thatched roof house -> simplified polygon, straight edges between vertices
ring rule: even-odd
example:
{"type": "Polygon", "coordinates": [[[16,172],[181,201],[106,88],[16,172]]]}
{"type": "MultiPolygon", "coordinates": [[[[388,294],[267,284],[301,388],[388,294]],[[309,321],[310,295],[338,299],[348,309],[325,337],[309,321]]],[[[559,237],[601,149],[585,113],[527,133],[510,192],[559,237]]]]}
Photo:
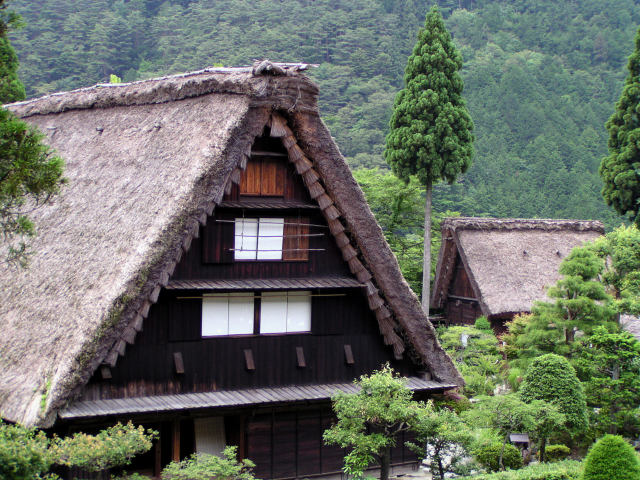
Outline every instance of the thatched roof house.
{"type": "Polygon", "coordinates": [[[573,248],[604,234],[603,224],[597,221],[533,219],[514,219],[468,218],[447,218],[442,224],[442,242],[431,300],[432,307],[446,310],[450,321],[454,323],[469,323],[481,315],[496,318],[508,318],[517,313],[530,311],[533,301],[546,299],[545,289],[559,280],[558,268],[561,262],[573,248]]]}
{"type": "Polygon", "coordinates": [[[66,161],[66,184],[57,198],[31,214],[38,232],[31,245],[33,252],[29,269],[13,269],[0,265],[0,411],[3,418],[28,425],[51,426],[58,412],[73,400],[100,366],[114,366],[135,341],[153,304],[170,281],[175,268],[224,197],[239,180],[249,158],[254,140],[269,126],[271,137],[279,137],[326,221],[351,273],[366,290],[369,305],[386,345],[393,347],[396,358],[409,357],[442,386],[460,384],[462,380],[448,356],[443,352],[417,298],[409,288],[359,188],[325,125],[319,117],[316,86],[300,72],[302,65],[263,64],[258,68],[214,68],[187,74],[117,85],[102,85],[13,104],[8,109],[45,132],[48,141],[66,161]]]}

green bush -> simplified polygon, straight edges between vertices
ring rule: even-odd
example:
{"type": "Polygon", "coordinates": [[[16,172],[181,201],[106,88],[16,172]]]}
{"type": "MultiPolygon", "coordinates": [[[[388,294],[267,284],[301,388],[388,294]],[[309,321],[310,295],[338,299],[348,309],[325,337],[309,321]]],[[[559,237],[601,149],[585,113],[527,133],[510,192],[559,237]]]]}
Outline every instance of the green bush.
{"type": "Polygon", "coordinates": [[[477,318],[475,322],[474,327],[479,330],[491,333],[493,333],[493,331],[490,323],[486,316],[482,316],[478,318],[477,318]]]}
{"type": "Polygon", "coordinates": [[[535,400],[544,400],[557,406],[560,412],[566,416],[567,426],[573,434],[582,431],[588,426],[586,400],[582,385],[576,375],[575,371],[566,358],[553,354],[547,354],[535,359],[530,365],[527,370],[519,392],[523,401],[529,403],[535,400]]]}
{"type": "MultiPolygon", "coordinates": [[[[478,448],[474,453],[475,458],[487,471],[494,472],[500,470],[499,459],[503,446],[501,443],[495,443],[478,448]]],[[[522,458],[519,450],[514,446],[510,444],[504,445],[503,462],[504,467],[508,469],[518,469],[522,467],[522,458]]]]}
{"type": "Polygon", "coordinates": [[[564,445],[548,445],[545,449],[545,453],[546,461],[551,462],[556,462],[561,460],[565,460],[571,454],[570,448],[564,445]]]}
{"type": "Polygon", "coordinates": [[[180,462],[172,462],[164,468],[161,474],[162,480],[206,480],[215,479],[242,480],[254,480],[254,476],[252,470],[255,464],[247,459],[237,462],[236,451],[237,447],[233,446],[226,446],[221,457],[207,454],[194,454],[190,457],[180,462]]]}
{"type": "Polygon", "coordinates": [[[580,480],[582,471],[582,463],[571,460],[566,460],[551,464],[547,463],[530,465],[519,470],[513,471],[508,471],[470,477],[466,477],[459,480],[580,480]]]}
{"type": "Polygon", "coordinates": [[[36,476],[47,471],[51,463],[50,456],[47,449],[49,444],[45,434],[34,429],[27,429],[18,425],[8,425],[0,422],[0,479],[7,480],[30,480],[36,476]]]}
{"type": "Polygon", "coordinates": [[[582,480],[640,480],[640,463],[636,454],[632,446],[619,436],[611,435],[605,435],[592,446],[585,460],[584,469],[582,480]]]}

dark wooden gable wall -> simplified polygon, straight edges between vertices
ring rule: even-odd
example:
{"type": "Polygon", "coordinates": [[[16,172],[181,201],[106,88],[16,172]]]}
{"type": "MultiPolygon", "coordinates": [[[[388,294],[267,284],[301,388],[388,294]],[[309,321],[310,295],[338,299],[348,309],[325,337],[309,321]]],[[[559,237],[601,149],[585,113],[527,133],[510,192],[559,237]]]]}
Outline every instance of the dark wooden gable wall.
{"type": "MultiPolygon", "coordinates": [[[[346,382],[376,369],[387,361],[403,375],[416,374],[409,360],[395,361],[391,347],[385,346],[375,316],[369,309],[363,288],[310,289],[312,296],[311,331],[306,333],[201,337],[202,294],[226,290],[164,290],[151,309],[142,331],[110,372],[111,378],[104,378],[98,370],[85,389],[84,399],[113,398],[283,385],[346,382]]],[[[240,280],[303,278],[335,276],[353,278],[338,249],[323,217],[300,178],[290,164],[280,141],[265,136],[254,143],[251,159],[240,185],[233,188],[209,219],[177,267],[171,280],[240,280]],[[292,260],[240,261],[233,259],[233,218],[280,217],[303,219],[310,225],[308,232],[320,235],[308,237],[309,254],[292,260]]],[[[247,294],[260,293],[246,288],[247,294]]]]}
{"type": "Polygon", "coordinates": [[[445,310],[448,324],[473,324],[478,317],[482,315],[478,300],[471,284],[468,274],[460,255],[457,251],[454,266],[454,273],[448,289],[445,310]]]}

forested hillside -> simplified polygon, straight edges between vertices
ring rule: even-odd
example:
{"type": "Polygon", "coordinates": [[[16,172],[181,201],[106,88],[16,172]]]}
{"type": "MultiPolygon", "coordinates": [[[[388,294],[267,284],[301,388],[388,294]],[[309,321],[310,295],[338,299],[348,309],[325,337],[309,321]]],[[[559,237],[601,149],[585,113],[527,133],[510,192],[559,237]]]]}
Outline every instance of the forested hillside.
{"type": "MultiPolygon", "coordinates": [[[[385,167],[382,152],[395,92],[401,87],[404,66],[431,1],[417,0],[106,0],[12,0],[9,6],[22,14],[27,26],[11,36],[21,62],[21,76],[30,97],[106,81],[112,73],[127,81],[201,68],[214,64],[247,65],[257,58],[320,64],[311,74],[320,85],[323,116],[353,167],[385,167]]],[[[602,202],[597,167],[606,150],[606,132],[603,126],[618,98],[625,74],[626,56],[631,52],[635,30],[640,22],[640,0],[439,0],[447,25],[464,57],[465,94],[475,125],[477,155],[473,166],[454,187],[437,186],[434,198],[435,210],[453,210],[468,215],[598,218],[613,226],[621,220],[602,202]]]]}

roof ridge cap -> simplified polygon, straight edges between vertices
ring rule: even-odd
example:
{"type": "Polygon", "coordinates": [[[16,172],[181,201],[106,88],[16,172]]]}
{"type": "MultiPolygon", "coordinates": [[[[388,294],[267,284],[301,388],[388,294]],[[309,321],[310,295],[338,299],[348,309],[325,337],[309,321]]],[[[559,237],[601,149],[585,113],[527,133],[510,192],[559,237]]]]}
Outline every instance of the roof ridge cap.
{"type": "Polygon", "coordinates": [[[500,218],[480,217],[450,217],[443,220],[442,224],[442,228],[450,229],[455,231],[462,230],[532,230],[555,231],[563,230],[572,231],[595,231],[604,234],[604,224],[598,220],[555,219],[500,218]]]}

